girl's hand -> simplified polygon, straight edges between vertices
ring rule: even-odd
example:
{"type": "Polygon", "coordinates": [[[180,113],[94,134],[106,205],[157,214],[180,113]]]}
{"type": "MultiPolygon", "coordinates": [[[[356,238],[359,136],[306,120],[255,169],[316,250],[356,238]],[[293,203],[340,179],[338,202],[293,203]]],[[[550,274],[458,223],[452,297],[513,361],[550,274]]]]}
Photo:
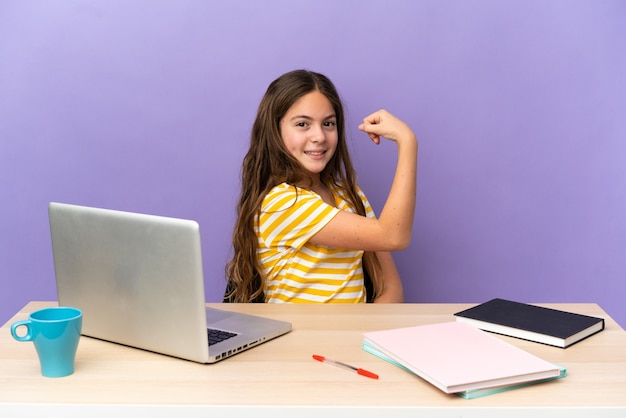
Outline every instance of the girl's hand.
{"type": "Polygon", "coordinates": [[[380,141],[380,137],[384,137],[395,142],[399,142],[406,139],[415,139],[415,135],[408,125],[387,111],[385,110],[380,110],[369,115],[363,119],[363,123],[359,125],[358,129],[368,134],[372,141],[379,145],[380,141]]]}

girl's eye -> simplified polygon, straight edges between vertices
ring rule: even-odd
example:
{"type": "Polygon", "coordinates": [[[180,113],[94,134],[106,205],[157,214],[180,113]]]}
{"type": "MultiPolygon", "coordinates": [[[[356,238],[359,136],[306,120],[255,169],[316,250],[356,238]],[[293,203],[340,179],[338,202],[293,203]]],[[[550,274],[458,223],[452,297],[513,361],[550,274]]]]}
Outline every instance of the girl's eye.
{"type": "Polygon", "coordinates": [[[325,123],[324,121],[324,126],[327,127],[334,127],[336,126],[336,122],[334,121],[326,121],[325,123]]]}
{"type": "Polygon", "coordinates": [[[307,125],[307,123],[303,121],[301,121],[297,123],[296,126],[299,127],[306,127],[307,125]]]}

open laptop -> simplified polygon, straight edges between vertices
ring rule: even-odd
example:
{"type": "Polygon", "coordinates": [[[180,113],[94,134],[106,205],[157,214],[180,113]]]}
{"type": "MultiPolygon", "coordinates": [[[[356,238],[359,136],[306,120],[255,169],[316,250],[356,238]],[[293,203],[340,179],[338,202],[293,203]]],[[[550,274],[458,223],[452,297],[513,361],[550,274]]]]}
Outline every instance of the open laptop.
{"type": "Polygon", "coordinates": [[[199,225],[194,221],[51,202],[48,207],[59,305],[77,307],[83,311],[83,335],[202,363],[213,363],[291,331],[291,324],[283,321],[207,308],[205,302],[200,233],[199,225]],[[216,342],[210,334],[224,334],[216,339],[227,338],[216,342]]]}

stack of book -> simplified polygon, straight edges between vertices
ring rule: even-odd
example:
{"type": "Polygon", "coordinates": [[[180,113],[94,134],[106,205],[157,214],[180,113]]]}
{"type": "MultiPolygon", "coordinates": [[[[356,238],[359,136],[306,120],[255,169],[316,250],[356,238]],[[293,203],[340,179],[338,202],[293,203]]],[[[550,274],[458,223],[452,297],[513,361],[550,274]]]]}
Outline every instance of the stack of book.
{"type": "Polygon", "coordinates": [[[370,332],[364,335],[362,348],[367,351],[420,377],[448,394],[456,394],[469,399],[545,381],[561,378],[567,374],[565,369],[541,359],[473,326],[459,322],[448,322],[435,324],[370,332]]]}
{"type": "Polygon", "coordinates": [[[566,377],[567,370],[525,351],[486,331],[497,333],[565,348],[604,329],[603,319],[501,299],[495,299],[454,314],[456,321],[364,333],[362,349],[418,376],[448,394],[456,394],[469,399],[566,377]]]}

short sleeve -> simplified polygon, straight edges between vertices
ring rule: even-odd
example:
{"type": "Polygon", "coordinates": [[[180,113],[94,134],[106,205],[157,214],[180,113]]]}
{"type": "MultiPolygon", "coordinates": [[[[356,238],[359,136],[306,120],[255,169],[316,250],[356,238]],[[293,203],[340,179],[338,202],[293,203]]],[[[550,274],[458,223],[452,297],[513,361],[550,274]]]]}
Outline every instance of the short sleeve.
{"type": "Polygon", "coordinates": [[[339,209],[325,203],[318,194],[307,190],[286,184],[282,184],[273,188],[264,199],[258,219],[257,232],[259,238],[268,247],[276,247],[300,249],[306,242],[329,222],[338,213],[339,209]]]}

